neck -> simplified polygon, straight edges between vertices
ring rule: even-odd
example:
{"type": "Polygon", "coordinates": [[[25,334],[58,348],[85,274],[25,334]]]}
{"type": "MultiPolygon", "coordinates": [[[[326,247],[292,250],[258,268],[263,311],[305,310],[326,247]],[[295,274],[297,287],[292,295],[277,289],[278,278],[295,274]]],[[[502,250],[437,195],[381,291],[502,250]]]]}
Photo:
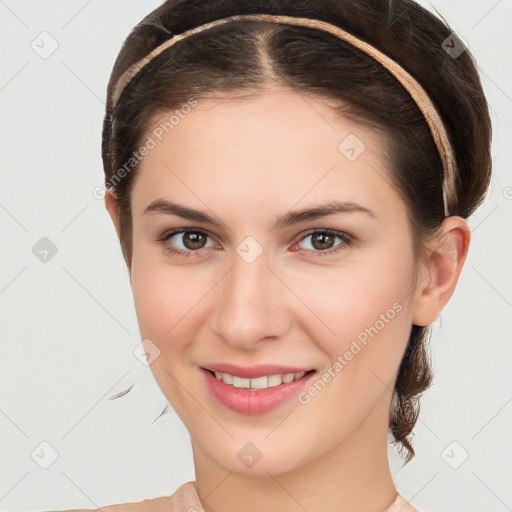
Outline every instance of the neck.
{"type": "Polygon", "coordinates": [[[341,443],[311,462],[287,472],[268,476],[250,476],[237,474],[222,468],[192,441],[197,487],[199,496],[205,512],[224,512],[242,510],[246,512],[264,512],[274,510],[282,512],[296,512],[301,509],[309,511],[320,510],[324,512],[384,512],[394,500],[397,493],[389,467],[387,451],[387,423],[389,408],[389,400],[381,400],[357,429],[341,443]]]}

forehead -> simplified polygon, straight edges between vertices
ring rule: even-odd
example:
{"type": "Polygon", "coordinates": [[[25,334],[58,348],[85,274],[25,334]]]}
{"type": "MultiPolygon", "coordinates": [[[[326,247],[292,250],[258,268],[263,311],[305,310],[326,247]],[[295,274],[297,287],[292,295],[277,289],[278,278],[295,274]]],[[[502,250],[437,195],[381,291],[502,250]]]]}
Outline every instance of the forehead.
{"type": "Polygon", "coordinates": [[[195,192],[209,197],[219,187],[230,192],[228,200],[241,204],[283,198],[283,204],[306,197],[311,201],[327,199],[324,194],[339,190],[344,193],[343,200],[358,202],[377,194],[377,186],[383,193],[383,185],[389,182],[383,134],[346,117],[335,111],[329,99],[299,93],[283,88],[274,88],[264,92],[233,95],[226,94],[197,100],[194,106],[180,112],[163,112],[154,117],[142,141],[152,140],[154,146],[142,160],[139,166],[137,180],[142,186],[134,188],[134,194],[147,201],[188,188],[188,195],[195,192]]]}

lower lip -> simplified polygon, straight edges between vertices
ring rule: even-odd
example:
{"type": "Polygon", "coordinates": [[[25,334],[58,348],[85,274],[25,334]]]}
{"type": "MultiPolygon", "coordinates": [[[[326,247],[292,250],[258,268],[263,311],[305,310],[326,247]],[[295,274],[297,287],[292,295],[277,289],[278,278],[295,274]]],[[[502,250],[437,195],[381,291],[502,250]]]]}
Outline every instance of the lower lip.
{"type": "Polygon", "coordinates": [[[201,368],[206,380],[207,387],[218,401],[230,410],[249,415],[256,415],[265,413],[281,405],[292,397],[297,395],[309,382],[315,374],[315,371],[308,373],[298,380],[272,387],[263,389],[257,389],[237,388],[225,383],[214,376],[208,370],[201,368]]]}

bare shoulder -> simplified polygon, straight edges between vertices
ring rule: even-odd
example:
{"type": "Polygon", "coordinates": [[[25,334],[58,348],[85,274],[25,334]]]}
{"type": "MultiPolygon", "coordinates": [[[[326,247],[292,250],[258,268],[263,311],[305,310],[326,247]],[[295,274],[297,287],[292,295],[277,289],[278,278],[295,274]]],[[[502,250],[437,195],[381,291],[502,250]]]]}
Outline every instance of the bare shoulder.
{"type": "Polygon", "coordinates": [[[152,499],[146,499],[139,502],[119,504],[110,505],[92,509],[74,509],[50,511],[45,512],[170,512],[171,510],[172,500],[170,496],[161,497],[152,499]]]}

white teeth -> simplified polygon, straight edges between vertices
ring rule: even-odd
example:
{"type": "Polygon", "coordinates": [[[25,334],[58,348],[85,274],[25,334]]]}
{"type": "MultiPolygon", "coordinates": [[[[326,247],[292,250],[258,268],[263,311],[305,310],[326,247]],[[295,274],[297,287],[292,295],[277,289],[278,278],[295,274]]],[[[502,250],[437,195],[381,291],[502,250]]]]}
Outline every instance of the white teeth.
{"type": "Polygon", "coordinates": [[[282,384],[282,377],[284,376],[277,374],[279,375],[272,375],[268,376],[268,387],[273,387],[282,384]]]}
{"type": "Polygon", "coordinates": [[[283,374],[282,381],[283,383],[287,383],[292,382],[294,378],[294,374],[285,374],[284,376],[283,374]]]}
{"type": "Polygon", "coordinates": [[[262,377],[250,379],[243,379],[245,380],[249,382],[250,382],[250,387],[256,389],[264,389],[268,387],[268,377],[266,376],[262,376],[262,377]]]}
{"type": "Polygon", "coordinates": [[[241,378],[236,376],[233,376],[233,380],[232,384],[234,387],[241,388],[250,388],[250,379],[241,378]]]}
{"type": "Polygon", "coordinates": [[[235,376],[229,374],[215,371],[215,376],[217,379],[238,388],[255,389],[264,389],[281,385],[283,383],[288,383],[299,379],[305,375],[305,372],[284,374],[278,374],[249,379],[235,376]]]}

